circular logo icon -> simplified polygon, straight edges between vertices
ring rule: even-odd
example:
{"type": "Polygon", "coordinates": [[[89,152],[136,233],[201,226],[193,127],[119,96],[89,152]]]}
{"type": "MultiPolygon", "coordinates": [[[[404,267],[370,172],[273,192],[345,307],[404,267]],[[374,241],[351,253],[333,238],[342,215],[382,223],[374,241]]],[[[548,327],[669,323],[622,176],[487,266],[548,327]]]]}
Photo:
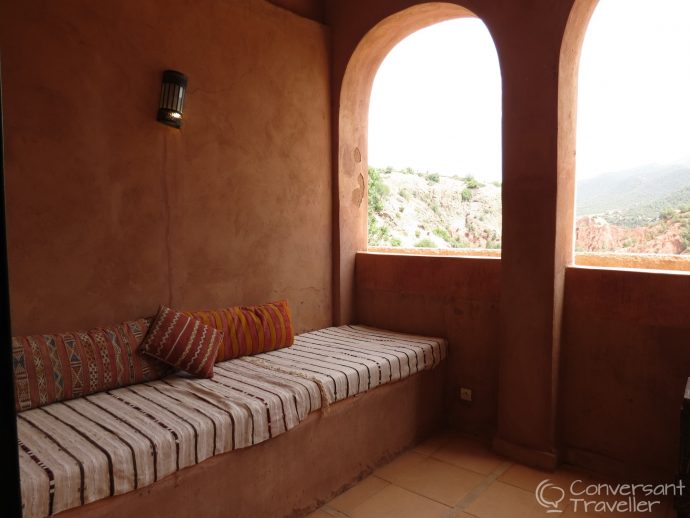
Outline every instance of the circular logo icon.
{"type": "Polygon", "coordinates": [[[565,497],[565,491],[561,488],[553,483],[548,479],[541,482],[537,487],[535,491],[535,496],[538,503],[543,507],[547,509],[547,513],[559,513],[563,511],[557,508],[559,504],[565,497]]]}

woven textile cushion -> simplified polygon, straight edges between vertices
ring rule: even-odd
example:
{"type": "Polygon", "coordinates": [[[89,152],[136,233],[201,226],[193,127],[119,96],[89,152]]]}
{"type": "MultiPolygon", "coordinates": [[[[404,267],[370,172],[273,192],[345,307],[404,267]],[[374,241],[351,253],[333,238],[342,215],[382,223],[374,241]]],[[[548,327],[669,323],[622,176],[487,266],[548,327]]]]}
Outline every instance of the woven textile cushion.
{"type": "Polygon", "coordinates": [[[216,359],[217,362],[228,360],[239,357],[261,353],[291,346],[294,341],[294,332],[287,300],[283,300],[256,306],[231,307],[224,309],[187,312],[187,315],[194,317],[224,333],[224,339],[216,359]]]}
{"type": "Polygon", "coordinates": [[[149,328],[150,320],[140,319],[109,327],[47,335],[37,335],[12,338],[16,410],[20,412],[52,403],[142,382],[161,378],[170,372],[169,367],[151,358],[142,357],[138,350],[149,328]]]}
{"type": "Polygon", "coordinates": [[[179,369],[201,378],[213,378],[213,368],[219,347],[223,340],[223,334],[213,327],[205,325],[199,320],[162,305],[152,324],[141,348],[143,352],[179,369]]]}

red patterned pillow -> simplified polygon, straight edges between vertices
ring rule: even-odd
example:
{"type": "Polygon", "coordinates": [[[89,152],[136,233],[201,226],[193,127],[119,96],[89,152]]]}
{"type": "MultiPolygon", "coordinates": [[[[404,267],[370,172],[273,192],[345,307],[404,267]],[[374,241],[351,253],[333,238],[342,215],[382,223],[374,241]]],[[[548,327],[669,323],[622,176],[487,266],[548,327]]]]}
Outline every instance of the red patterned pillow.
{"type": "Polygon", "coordinates": [[[213,368],[219,347],[223,339],[223,334],[212,327],[205,325],[200,321],[162,305],[152,324],[141,348],[143,352],[179,369],[201,378],[213,378],[213,368]]]}
{"type": "Polygon", "coordinates": [[[14,337],[12,341],[16,407],[18,412],[65,400],[129,385],[161,378],[170,372],[169,367],[151,358],[146,358],[137,353],[150,324],[150,320],[140,319],[104,328],[55,334],[14,337]]]}
{"type": "Polygon", "coordinates": [[[251,355],[291,346],[294,341],[294,334],[290,311],[287,300],[279,301],[257,306],[232,307],[218,310],[187,312],[185,314],[200,320],[205,324],[223,332],[225,338],[215,361],[219,362],[247,355],[251,355]]]}

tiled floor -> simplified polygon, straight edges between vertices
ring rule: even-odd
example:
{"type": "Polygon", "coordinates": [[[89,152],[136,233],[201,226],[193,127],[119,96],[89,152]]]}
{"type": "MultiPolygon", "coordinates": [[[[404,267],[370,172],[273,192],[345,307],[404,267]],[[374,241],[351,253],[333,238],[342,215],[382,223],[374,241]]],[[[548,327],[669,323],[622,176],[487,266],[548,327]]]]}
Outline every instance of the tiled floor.
{"type": "MultiPolygon", "coordinates": [[[[307,518],[508,518],[557,517],[568,518],[578,515],[605,516],[612,517],[626,515],[668,518],[675,517],[669,499],[653,506],[653,512],[637,513],[606,512],[599,514],[578,509],[567,497],[560,502],[558,512],[549,512],[536,501],[535,490],[541,481],[548,479],[556,486],[568,488],[573,481],[579,479],[588,484],[600,482],[583,472],[565,469],[553,473],[541,472],[509,461],[495,454],[486,446],[475,440],[459,435],[444,434],[433,438],[409,450],[315,512],[307,518]]],[[[558,499],[558,493],[550,493],[548,488],[544,494],[558,499]]]]}

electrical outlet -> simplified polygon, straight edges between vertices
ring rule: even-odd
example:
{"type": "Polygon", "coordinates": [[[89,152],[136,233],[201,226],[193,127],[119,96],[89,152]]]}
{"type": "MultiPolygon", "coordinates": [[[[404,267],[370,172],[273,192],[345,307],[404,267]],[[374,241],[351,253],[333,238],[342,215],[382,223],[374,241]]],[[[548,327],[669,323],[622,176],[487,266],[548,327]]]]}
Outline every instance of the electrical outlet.
{"type": "Polygon", "coordinates": [[[472,391],[470,388],[462,387],[460,389],[460,399],[463,401],[468,402],[472,402],[472,391]]]}

